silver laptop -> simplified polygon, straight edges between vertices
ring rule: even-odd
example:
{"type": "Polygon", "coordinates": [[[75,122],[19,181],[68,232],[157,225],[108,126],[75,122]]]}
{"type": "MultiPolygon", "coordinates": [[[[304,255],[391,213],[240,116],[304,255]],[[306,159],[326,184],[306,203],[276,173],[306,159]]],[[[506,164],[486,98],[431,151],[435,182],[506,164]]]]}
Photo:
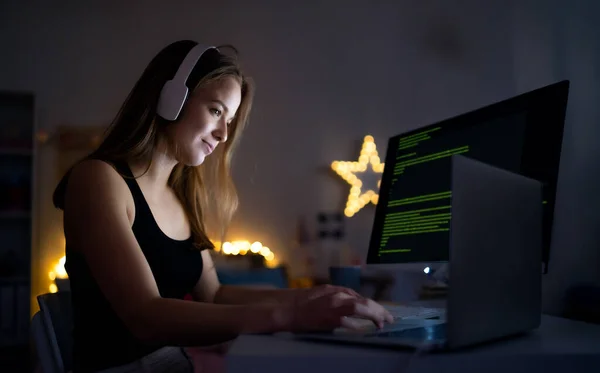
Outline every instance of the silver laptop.
{"type": "MultiPolygon", "coordinates": [[[[439,171],[446,169],[451,193],[448,201],[451,214],[448,225],[447,240],[449,275],[449,284],[445,312],[435,315],[402,318],[380,330],[368,328],[362,331],[337,330],[332,333],[319,333],[297,334],[299,338],[339,343],[352,343],[398,347],[456,349],[523,333],[538,327],[541,319],[542,210],[542,186],[540,182],[461,155],[451,155],[439,171]]],[[[414,235],[415,240],[423,239],[423,235],[414,235]]]]}

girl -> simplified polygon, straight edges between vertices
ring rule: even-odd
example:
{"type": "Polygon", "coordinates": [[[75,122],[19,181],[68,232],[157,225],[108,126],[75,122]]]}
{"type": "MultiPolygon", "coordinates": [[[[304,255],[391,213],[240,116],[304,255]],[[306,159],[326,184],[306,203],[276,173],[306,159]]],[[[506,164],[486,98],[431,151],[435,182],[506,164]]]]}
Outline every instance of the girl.
{"type": "Polygon", "coordinates": [[[382,306],[345,288],[327,286],[304,290],[262,290],[220,285],[209,251],[214,248],[206,233],[212,230],[223,234],[237,206],[237,196],[230,175],[231,157],[250,113],[254,86],[242,73],[235,58],[223,52],[228,48],[205,48],[191,41],[180,41],[167,46],[149,64],[125,101],[101,145],[88,157],[74,166],[61,181],[54,195],[54,205],[64,210],[64,231],[66,239],[66,266],[71,284],[74,326],[73,371],[86,372],[115,368],[109,371],[136,371],[149,366],[171,372],[192,371],[191,364],[180,346],[209,345],[229,340],[242,333],[330,330],[338,326],[353,327],[352,315],[370,319],[379,326],[393,319],[382,306]],[[191,293],[195,301],[182,300],[191,293]]]}

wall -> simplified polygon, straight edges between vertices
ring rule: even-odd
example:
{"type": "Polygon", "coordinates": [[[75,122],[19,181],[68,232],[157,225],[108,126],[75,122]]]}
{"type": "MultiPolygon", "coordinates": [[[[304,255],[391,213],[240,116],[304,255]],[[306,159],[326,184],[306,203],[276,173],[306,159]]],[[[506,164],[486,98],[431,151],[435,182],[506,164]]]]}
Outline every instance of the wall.
{"type": "Polygon", "coordinates": [[[597,24],[597,16],[600,12],[600,3],[593,1],[579,1],[568,5],[559,0],[546,1],[528,0],[520,2],[514,13],[515,32],[514,36],[515,80],[517,90],[521,91],[562,79],[571,79],[571,86],[564,138],[555,215],[555,225],[549,273],[544,279],[544,297],[545,309],[549,312],[558,312],[562,309],[565,291],[572,285],[583,282],[600,282],[600,238],[597,227],[600,216],[600,198],[597,191],[600,186],[598,171],[600,164],[600,151],[596,144],[600,131],[600,109],[597,104],[600,93],[600,43],[600,29],[597,24]]]}
{"type": "MultiPolygon", "coordinates": [[[[356,160],[363,135],[372,133],[382,154],[389,136],[495,101],[551,81],[559,75],[576,74],[580,85],[591,72],[564,67],[560,55],[571,39],[581,36],[567,32],[567,25],[556,20],[559,10],[541,11],[535,2],[520,2],[514,6],[505,1],[463,1],[459,7],[432,0],[376,1],[340,1],[291,3],[262,1],[231,1],[189,3],[176,7],[160,1],[116,3],[63,1],[59,3],[6,1],[0,5],[0,39],[5,51],[0,70],[1,88],[31,90],[38,94],[39,126],[50,132],[60,124],[92,126],[108,123],[149,59],[164,45],[181,37],[216,43],[233,43],[240,48],[245,66],[259,86],[253,116],[235,161],[234,174],[240,190],[241,210],[231,231],[232,237],[246,237],[267,243],[284,260],[293,237],[296,219],[302,213],[312,218],[317,211],[340,209],[349,189],[326,168],[332,160],[356,160]]],[[[39,160],[39,240],[41,272],[62,254],[60,216],[52,207],[49,199],[56,180],[53,170],[56,163],[53,147],[45,146],[39,160]]],[[[348,222],[349,242],[364,254],[373,215],[373,208],[363,210],[348,222]]],[[[580,261],[567,265],[552,283],[561,289],[580,261]]],[[[567,254],[570,241],[565,229],[556,249],[556,258],[567,254]]],[[[577,214],[572,202],[563,203],[564,218],[577,214]]],[[[588,234],[586,244],[590,254],[599,239],[588,234]]],[[[590,158],[590,154],[572,153],[569,162],[590,158]]],[[[567,52],[575,61],[580,50],[573,46],[567,52]]],[[[582,107],[581,117],[571,117],[575,123],[589,117],[582,107]]],[[[568,141],[586,131],[569,130],[568,141]]],[[[550,292],[553,305],[561,294],[550,292]]],[[[562,187],[563,194],[569,194],[569,186],[562,187]]],[[[577,21],[581,14],[570,14],[577,21]]]]}

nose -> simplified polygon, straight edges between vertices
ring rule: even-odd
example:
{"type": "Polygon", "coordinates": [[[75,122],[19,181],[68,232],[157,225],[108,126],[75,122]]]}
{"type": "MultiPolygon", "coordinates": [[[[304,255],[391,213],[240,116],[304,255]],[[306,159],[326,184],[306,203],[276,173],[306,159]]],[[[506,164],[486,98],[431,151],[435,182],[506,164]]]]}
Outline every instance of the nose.
{"type": "Polygon", "coordinates": [[[226,142],[228,137],[228,126],[225,120],[219,120],[218,124],[212,135],[217,141],[222,142],[226,142]]]}

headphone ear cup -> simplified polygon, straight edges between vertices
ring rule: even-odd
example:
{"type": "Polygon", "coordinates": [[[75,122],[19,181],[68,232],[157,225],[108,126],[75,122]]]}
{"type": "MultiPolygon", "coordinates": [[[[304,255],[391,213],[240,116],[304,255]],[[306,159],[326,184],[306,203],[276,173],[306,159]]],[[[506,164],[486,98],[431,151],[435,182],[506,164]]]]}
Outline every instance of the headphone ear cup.
{"type": "Polygon", "coordinates": [[[213,47],[207,47],[198,44],[190,50],[180,65],[172,80],[166,82],[161,91],[157,107],[157,114],[166,120],[171,121],[177,120],[179,115],[188,96],[188,90],[186,82],[197,62],[207,49],[217,49],[213,47]]]}
{"type": "Polygon", "coordinates": [[[170,121],[173,121],[177,119],[186,100],[188,95],[188,89],[186,85],[174,80],[170,80],[166,82],[161,91],[160,97],[157,109],[157,113],[163,118],[170,121]]]}

